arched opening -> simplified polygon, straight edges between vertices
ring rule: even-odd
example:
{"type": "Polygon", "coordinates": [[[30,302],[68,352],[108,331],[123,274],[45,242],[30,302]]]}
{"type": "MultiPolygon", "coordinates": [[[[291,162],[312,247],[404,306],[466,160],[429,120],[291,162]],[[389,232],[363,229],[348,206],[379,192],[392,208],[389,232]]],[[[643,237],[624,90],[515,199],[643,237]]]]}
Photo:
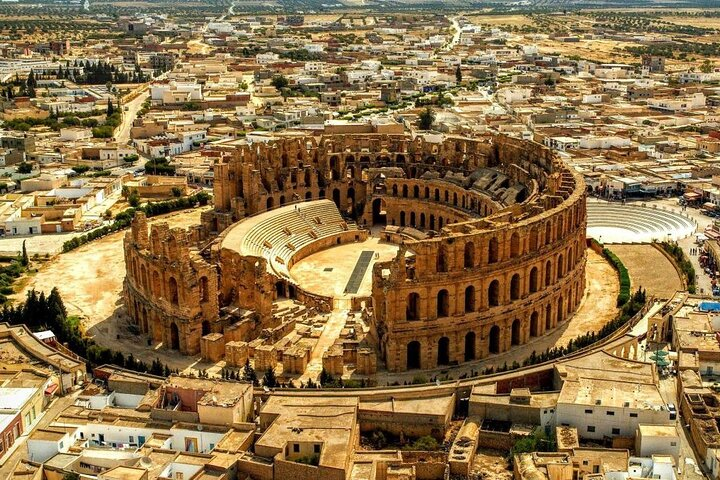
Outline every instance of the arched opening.
{"type": "Polygon", "coordinates": [[[200,301],[204,303],[208,301],[209,297],[208,288],[208,281],[207,277],[203,276],[204,277],[201,277],[199,281],[199,285],[200,301]]]}
{"type": "Polygon", "coordinates": [[[521,328],[519,319],[515,319],[512,324],[511,331],[511,345],[515,346],[520,344],[520,328],[521,328]]]}
{"type": "Polygon", "coordinates": [[[170,301],[172,304],[177,306],[179,303],[177,282],[174,277],[170,277],[169,282],[169,291],[170,301]]]}
{"type": "Polygon", "coordinates": [[[202,335],[204,336],[210,334],[211,332],[210,322],[206,320],[202,322],[202,335]]]}
{"type": "Polygon", "coordinates": [[[406,215],[404,211],[401,211],[400,214],[400,220],[399,220],[401,228],[402,227],[404,227],[406,222],[406,215]]]}
{"type": "Polygon", "coordinates": [[[464,361],[470,361],[475,359],[475,348],[476,336],[474,332],[469,332],[465,335],[464,356],[464,361]]]}
{"type": "Polygon", "coordinates": [[[534,293],[538,291],[538,271],[537,267],[533,267],[530,272],[529,279],[529,289],[530,293],[534,293]]]}
{"type": "Polygon", "coordinates": [[[424,213],[421,213],[420,216],[420,223],[419,227],[422,229],[424,229],[426,225],[426,217],[424,213]]]}
{"type": "Polygon", "coordinates": [[[510,292],[510,300],[518,300],[521,294],[520,283],[520,278],[519,274],[515,274],[511,277],[510,292]]]}
{"type": "Polygon", "coordinates": [[[177,326],[173,321],[170,325],[170,337],[171,349],[175,350],[179,350],[180,348],[179,337],[179,331],[177,326]]]}
{"type": "Polygon", "coordinates": [[[413,197],[415,198],[419,198],[420,194],[419,186],[417,185],[416,184],[413,188],[413,197]]]}
{"type": "Polygon", "coordinates": [[[402,196],[403,198],[407,198],[408,196],[408,187],[407,185],[403,185],[402,190],[402,196]]]}
{"type": "Polygon", "coordinates": [[[270,209],[274,208],[274,198],[272,197],[268,197],[266,201],[266,209],[268,210],[272,210],[270,209]]]}
{"type": "Polygon", "coordinates": [[[431,230],[435,230],[435,217],[432,213],[429,218],[429,229],[431,230]]]}
{"type": "Polygon", "coordinates": [[[533,337],[537,337],[539,334],[539,316],[537,312],[533,312],[531,315],[530,322],[530,336],[533,337]]]}
{"type": "Polygon", "coordinates": [[[545,265],[545,287],[549,287],[551,285],[552,281],[552,266],[550,260],[548,260],[545,265]]]}
{"type": "Polygon", "coordinates": [[[473,242],[466,242],[464,249],[464,268],[473,268],[475,264],[475,247],[473,242]]]}
{"type": "Polygon", "coordinates": [[[406,314],[406,320],[411,321],[415,321],[420,319],[420,297],[418,293],[413,292],[409,294],[407,299],[406,314]]]}
{"type": "Polygon", "coordinates": [[[538,231],[536,227],[533,227],[530,232],[529,241],[529,247],[531,251],[535,251],[539,248],[538,237],[538,231]]]}
{"type": "Polygon", "coordinates": [[[276,294],[278,298],[285,297],[285,287],[283,282],[282,281],[278,281],[275,285],[276,290],[276,294]]]}
{"type": "Polygon", "coordinates": [[[155,295],[155,296],[160,297],[163,295],[162,290],[162,286],[159,273],[157,271],[153,271],[152,274],[152,278],[153,286],[152,290],[155,295]]]}
{"type": "Polygon", "coordinates": [[[490,329],[489,336],[489,353],[494,354],[500,353],[500,329],[496,324],[490,329]]]}
{"type": "Polygon", "coordinates": [[[333,202],[335,203],[338,209],[342,208],[341,207],[340,198],[340,190],[336,188],[334,188],[332,194],[333,202]]]}
{"type": "Polygon", "coordinates": [[[285,205],[286,200],[284,195],[281,195],[279,199],[279,205],[281,206],[285,205]]]}
{"type": "Polygon", "coordinates": [[[563,255],[561,254],[560,254],[557,259],[557,278],[560,279],[563,277],[564,273],[563,255]]]}
{"type": "Polygon", "coordinates": [[[449,315],[449,292],[445,289],[443,289],[438,292],[437,297],[437,318],[446,317],[449,315]]]}
{"type": "Polygon", "coordinates": [[[305,195],[305,200],[311,200],[312,198],[312,193],[311,191],[307,191],[305,195]]]}
{"type": "Polygon", "coordinates": [[[510,244],[510,254],[511,258],[515,258],[519,256],[520,254],[520,238],[519,234],[516,232],[512,234],[510,244]]]}
{"type": "Polygon", "coordinates": [[[413,341],[407,344],[407,352],[406,365],[408,370],[421,368],[421,363],[420,359],[421,355],[421,347],[419,341],[413,341]]]}
{"type": "Polygon", "coordinates": [[[447,255],[445,246],[441,244],[438,250],[438,254],[436,262],[436,268],[437,272],[447,272],[448,268],[447,255]]]}
{"type": "Polygon", "coordinates": [[[416,214],[413,210],[413,212],[410,212],[410,226],[415,227],[416,227],[416,214]]]}
{"type": "Polygon", "coordinates": [[[488,263],[497,263],[499,254],[498,253],[499,247],[497,238],[493,238],[490,239],[488,247],[488,263]]]}
{"type": "Polygon", "coordinates": [[[563,313],[563,298],[562,296],[558,299],[557,308],[557,323],[558,323],[562,322],[564,317],[563,313]]]}
{"type": "Polygon", "coordinates": [[[552,227],[550,222],[548,222],[547,224],[546,222],[545,237],[545,243],[546,245],[551,243],[552,239],[552,227]]]}
{"type": "Polygon", "coordinates": [[[440,193],[439,189],[435,189],[434,193],[434,197],[435,201],[439,201],[440,199],[440,193]]]}
{"type": "Polygon", "coordinates": [[[372,207],[373,225],[384,225],[386,222],[386,215],[382,211],[382,202],[380,198],[375,198],[372,203],[372,207]]]}
{"type": "Polygon", "coordinates": [[[488,305],[491,307],[499,305],[499,292],[500,288],[498,280],[493,280],[490,284],[488,288],[488,305]]]}
{"type": "Polygon", "coordinates": [[[550,304],[549,303],[546,307],[545,312],[545,330],[547,331],[551,329],[552,327],[552,309],[550,304]]]}
{"type": "Polygon", "coordinates": [[[475,290],[474,286],[468,286],[465,290],[465,313],[475,312],[475,290]]]}
{"type": "Polygon", "coordinates": [[[440,365],[448,365],[450,362],[450,341],[448,337],[443,337],[438,341],[437,364],[440,365]]]}
{"type": "Polygon", "coordinates": [[[392,187],[392,192],[393,196],[397,196],[398,194],[398,188],[397,184],[394,184],[392,187]]]}

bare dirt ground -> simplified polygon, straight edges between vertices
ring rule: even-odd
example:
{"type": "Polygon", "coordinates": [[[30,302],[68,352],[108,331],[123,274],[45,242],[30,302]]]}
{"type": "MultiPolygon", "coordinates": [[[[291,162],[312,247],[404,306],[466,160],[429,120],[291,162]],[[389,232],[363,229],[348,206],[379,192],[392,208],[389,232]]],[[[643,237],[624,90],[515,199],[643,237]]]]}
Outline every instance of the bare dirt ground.
{"type": "Polygon", "coordinates": [[[506,452],[495,450],[479,449],[476,454],[471,470],[471,474],[476,475],[485,480],[512,480],[513,474],[505,457],[506,452]]]}
{"type": "MultiPolygon", "coordinates": [[[[190,359],[186,358],[178,360],[178,355],[167,354],[161,351],[149,352],[146,343],[138,341],[139,337],[134,336],[125,338],[118,326],[125,324],[128,320],[121,297],[125,270],[123,250],[123,240],[126,230],[92,242],[71,252],[59,255],[41,267],[38,273],[27,279],[22,289],[13,298],[19,300],[24,299],[27,291],[33,288],[48,293],[54,286],[59,289],[69,314],[80,316],[82,328],[100,344],[115,349],[120,349],[127,353],[132,352],[137,358],[152,359],[159,357],[175,368],[185,365],[190,359]]],[[[166,222],[171,227],[186,227],[199,223],[201,208],[187,211],[177,212],[151,219],[150,223],[166,222]]]]}
{"type": "Polygon", "coordinates": [[[631,287],[633,291],[642,286],[651,295],[661,298],[671,298],[676,291],[683,289],[682,283],[672,263],[661,252],[651,245],[647,244],[634,244],[623,245],[618,244],[606,246],[619,257],[628,270],[631,281],[631,287]]]}
{"type": "Polygon", "coordinates": [[[513,26],[529,26],[534,24],[531,18],[524,15],[472,15],[467,18],[472,22],[478,24],[484,24],[494,26],[506,25],[513,26]]]}

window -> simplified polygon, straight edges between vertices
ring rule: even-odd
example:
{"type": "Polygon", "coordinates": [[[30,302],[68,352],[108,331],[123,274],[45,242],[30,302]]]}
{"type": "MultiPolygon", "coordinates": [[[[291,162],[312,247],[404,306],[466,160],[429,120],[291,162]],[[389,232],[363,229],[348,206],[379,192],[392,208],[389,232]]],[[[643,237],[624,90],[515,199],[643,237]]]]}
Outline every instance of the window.
{"type": "Polygon", "coordinates": [[[582,464],[585,466],[587,466],[589,463],[589,461],[587,460],[583,460],[582,464]]]}
{"type": "Polygon", "coordinates": [[[318,444],[315,444],[314,447],[314,453],[318,454],[320,453],[320,449],[322,447],[318,444]]]}
{"type": "Polygon", "coordinates": [[[59,449],[63,449],[64,445],[64,443],[65,442],[61,441],[59,443],[59,449]]]}
{"type": "Polygon", "coordinates": [[[638,416],[638,414],[636,413],[630,413],[629,416],[631,418],[637,418],[638,416]]]}
{"type": "Polygon", "coordinates": [[[619,435],[620,433],[620,429],[618,428],[612,428],[612,434],[615,435],[619,435]]]}
{"type": "Polygon", "coordinates": [[[672,442],[669,444],[673,447],[677,446],[677,442],[672,442]]]}
{"type": "Polygon", "coordinates": [[[585,414],[593,414],[593,410],[591,409],[586,409],[585,412],[585,414]]]}
{"type": "Polygon", "coordinates": [[[298,444],[293,444],[293,452],[295,453],[299,453],[300,449],[300,445],[298,444]]]}
{"type": "Polygon", "coordinates": [[[615,412],[613,411],[606,411],[606,415],[610,416],[614,416],[615,414],[615,412]]]}
{"type": "Polygon", "coordinates": [[[595,432],[595,426],[588,426],[587,429],[587,431],[591,433],[595,432]]]}
{"type": "Polygon", "coordinates": [[[129,443],[134,443],[134,436],[129,436],[129,443]]]}

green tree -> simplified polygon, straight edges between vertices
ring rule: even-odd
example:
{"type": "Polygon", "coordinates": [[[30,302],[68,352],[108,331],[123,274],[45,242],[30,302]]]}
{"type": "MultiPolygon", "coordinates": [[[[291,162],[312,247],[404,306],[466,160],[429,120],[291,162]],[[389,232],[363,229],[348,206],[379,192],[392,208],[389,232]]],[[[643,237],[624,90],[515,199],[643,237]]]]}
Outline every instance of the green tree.
{"type": "Polygon", "coordinates": [[[271,83],[277,90],[280,90],[287,87],[289,84],[289,82],[286,77],[280,74],[273,76],[271,83]]]}
{"type": "Polygon", "coordinates": [[[172,187],[171,192],[174,197],[181,197],[183,193],[183,190],[179,187],[172,187]]]}
{"type": "Polygon", "coordinates": [[[263,377],[263,385],[269,387],[269,388],[273,388],[277,386],[277,380],[273,369],[272,368],[268,368],[265,373],[263,377]]]}
{"type": "Polygon", "coordinates": [[[462,82],[462,73],[461,66],[459,63],[456,68],[455,75],[457,84],[461,84],[462,82]]]}
{"type": "Polygon", "coordinates": [[[110,98],[108,98],[107,103],[107,115],[108,117],[113,115],[114,111],[114,106],[110,98]]]}
{"type": "Polygon", "coordinates": [[[712,73],[714,69],[713,65],[709,59],[706,59],[702,64],[700,68],[700,72],[707,74],[712,73]]]}
{"type": "Polygon", "coordinates": [[[24,174],[30,174],[32,171],[32,165],[29,163],[25,162],[21,162],[17,167],[17,173],[24,174]]]}
{"type": "Polygon", "coordinates": [[[243,380],[250,382],[256,385],[258,380],[256,373],[254,369],[251,365],[249,359],[245,363],[242,376],[243,380]]]}
{"type": "Polygon", "coordinates": [[[435,120],[435,114],[431,107],[427,106],[424,111],[420,115],[419,120],[420,130],[430,130],[435,120]]]}
{"type": "Polygon", "coordinates": [[[140,197],[137,192],[132,192],[128,197],[128,202],[131,207],[135,208],[139,207],[140,203],[140,197]]]}
{"type": "Polygon", "coordinates": [[[35,97],[35,89],[37,85],[37,84],[33,70],[30,70],[26,82],[26,92],[29,97],[35,97]]]}
{"type": "Polygon", "coordinates": [[[29,263],[29,259],[26,247],[26,240],[23,240],[22,247],[21,262],[21,266],[22,264],[25,268],[29,263]]]}

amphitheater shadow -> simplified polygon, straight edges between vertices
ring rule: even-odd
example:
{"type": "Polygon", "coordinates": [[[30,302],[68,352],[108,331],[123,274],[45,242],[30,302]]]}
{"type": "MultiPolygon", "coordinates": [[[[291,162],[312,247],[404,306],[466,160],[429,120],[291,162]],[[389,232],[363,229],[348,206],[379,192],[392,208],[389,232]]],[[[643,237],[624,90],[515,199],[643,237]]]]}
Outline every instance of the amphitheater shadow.
{"type": "Polygon", "coordinates": [[[199,364],[200,357],[182,355],[175,351],[165,348],[162,343],[155,343],[151,341],[149,336],[141,333],[133,323],[125,307],[124,302],[121,297],[115,303],[115,309],[111,315],[95,324],[87,330],[87,334],[99,345],[123,353],[126,357],[131,354],[137,360],[143,360],[146,364],[158,359],[172,369],[178,369],[182,371],[189,368],[198,369],[209,369],[213,364],[199,364]]]}

